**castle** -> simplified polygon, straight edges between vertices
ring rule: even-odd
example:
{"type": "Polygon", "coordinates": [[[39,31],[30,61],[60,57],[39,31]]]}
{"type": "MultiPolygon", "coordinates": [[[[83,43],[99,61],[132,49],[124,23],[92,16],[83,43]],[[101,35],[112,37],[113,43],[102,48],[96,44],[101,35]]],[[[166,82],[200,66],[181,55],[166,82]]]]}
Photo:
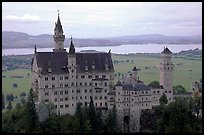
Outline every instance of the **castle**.
{"type": "Polygon", "coordinates": [[[76,52],[75,49],[72,37],[68,53],[64,47],[65,34],[63,36],[63,30],[58,12],[58,19],[55,25],[53,38],[55,43],[53,52],[37,52],[36,46],[31,65],[32,77],[32,88],[35,94],[35,102],[37,106],[42,102],[49,103],[49,102],[53,103],[57,111],[57,114],[60,115],[68,113],[72,115],[75,113],[77,104],[78,103],[85,107],[88,106],[91,98],[93,99],[96,109],[101,109],[106,110],[110,109],[115,105],[117,112],[117,122],[123,132],[138,132],[140,125],[139,117],[141,109],[152,109],[152,107],[159,104],[159,99],[162,94],[165,93],[169,102],[173,100],[172,77],[174,66],[171,61],[172,53],[167,47],[161,52],[160,75],[160,86],[155,88],[149,86],[144,84],[143,81],[139,80],[137,76],[138,69],[134,67],[128,77],[123,80],[119,80],[114,86],[114,68],[111,56],[111,52],[76,52]]]}

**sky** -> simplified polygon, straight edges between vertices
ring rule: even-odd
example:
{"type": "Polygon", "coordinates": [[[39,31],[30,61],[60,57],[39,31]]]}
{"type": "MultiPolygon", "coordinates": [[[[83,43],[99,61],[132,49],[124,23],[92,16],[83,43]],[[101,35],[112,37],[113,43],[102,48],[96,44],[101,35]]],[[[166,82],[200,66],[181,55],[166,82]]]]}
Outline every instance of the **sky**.
{"type": "Polygon", "coordinates": [[[54,34],[54,28],[58,13],[57,10],[59,10],[60,18],[65,36],[68,37],[72,36],[76,38],[92,38],[109,37],[129,35],[157,34],[161,34],[171,36],[181,36],[202,35],[202,2],[58,2],[2,2],[2,31],[11,31],[24,32],[32,35],[47,34],[54,34]]]}

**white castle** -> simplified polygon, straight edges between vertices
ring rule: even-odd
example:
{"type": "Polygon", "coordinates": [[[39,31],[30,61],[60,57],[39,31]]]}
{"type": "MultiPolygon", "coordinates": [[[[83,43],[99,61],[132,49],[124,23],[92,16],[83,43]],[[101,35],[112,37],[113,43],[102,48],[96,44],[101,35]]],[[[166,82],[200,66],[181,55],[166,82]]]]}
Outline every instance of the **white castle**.
{"type": "Polygon", "coordinates": [[[118,81],[118,83],[114,85],[114,68],[111,56],[111,52],[77,52],[76,53],[72,37],[68,53],[64,47],[65,34],[64,36],[59,14],[58,12],[58,19],[55,25],[53,38],[55,42],[53,52],[37,52],[36,46],[31,68],[32,74],[32,88],[36,96],[35,100],[37,107],[41,102],[49,103],[49,102],[53,103],[57,111],[57,114],[60,115],[68,113],[72,115],[75,114],[77,103],[81,103],[83,107],[89,106],[90,98],[93,98],[96,109],[106,110],[111,109],[115,104],[117,112],[117,122],[123,132],[138,132],[140,125],[139,117],[142,109],[152,109],[153,106],[159,104],[159,99],[163,93],[165,93],[169,102],[173,100],[172,76],[173,74],[174,66],[171,61],[172,53],[167,47],[161,52],[160,75],[160,86],[156,88],[153,88],[148,85],[145,85],[137,76],[138,69],[135,66],[132,71],[126,79],[118,81]],[[127,124],[130,127],[127,129],[127,124]]]}

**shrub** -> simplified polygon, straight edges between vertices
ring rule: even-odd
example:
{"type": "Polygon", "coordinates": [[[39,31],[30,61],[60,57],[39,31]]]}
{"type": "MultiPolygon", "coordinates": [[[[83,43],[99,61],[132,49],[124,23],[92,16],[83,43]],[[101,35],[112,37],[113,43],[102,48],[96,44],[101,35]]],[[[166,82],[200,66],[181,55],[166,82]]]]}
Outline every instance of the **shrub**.
{"type": "Polygon", "coordinates": [[[13,87],[16,88],[19,86],[15,83],[13,83],[13,87]]]}

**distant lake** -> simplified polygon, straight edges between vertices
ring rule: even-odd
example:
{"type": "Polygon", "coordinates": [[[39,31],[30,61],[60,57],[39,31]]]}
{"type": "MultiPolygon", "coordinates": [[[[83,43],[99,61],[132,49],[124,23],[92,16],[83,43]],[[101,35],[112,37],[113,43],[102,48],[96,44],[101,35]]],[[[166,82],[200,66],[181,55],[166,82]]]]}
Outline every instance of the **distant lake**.
{"type": "MultiPolygon", "coordinates": [[[[126,45],[114,46],[96,47],[77,47],[75,48],[77,52],[81,51],[82,50],[92,50],[108,52],[110,49],[112,53],[122,54],[135,53],[159,53],[163,51],[164,47],[168,47],[173,53],[177,53],[184,50],[197,49],[195,48],[202,49],[202,44],[136,44],[132,45],[126,45]]],[[[33,54],[34,52],[34,48],[22,48],[20,49],[3,49],[2,52],[2,56],[7,55],[18,55],[33,54]]],[[[37,48],[37,51],[40,52],[52,52],[53,50],[53,48],[37,48]]],[[[67,51],[68,53],[69,48],[65,48],[67,51]]]]}

